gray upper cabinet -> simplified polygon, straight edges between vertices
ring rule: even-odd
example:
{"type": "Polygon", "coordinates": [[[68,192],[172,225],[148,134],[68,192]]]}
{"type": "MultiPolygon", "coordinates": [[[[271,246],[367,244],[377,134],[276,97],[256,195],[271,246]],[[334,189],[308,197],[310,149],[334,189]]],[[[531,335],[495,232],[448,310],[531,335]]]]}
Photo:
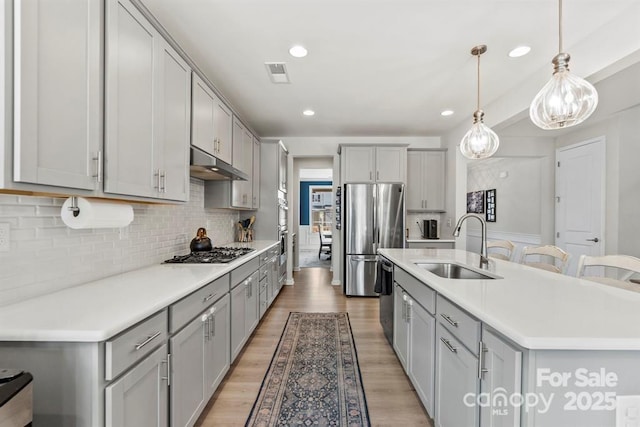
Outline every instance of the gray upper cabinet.
{"type": "Polygon", "coordinates": [[[408,177],[407,181],[406,202],[407,211],[422,212],[445,212],[445,194],[446,150],[408,150],[407,155],[407,171],[408,177]]]}
{"type": "Polygon", "coordinates": [[[180,201],[188,201],[190,189],[189,166],[189,152],[191,108],[191,69],[177,53],[162,39],[160,61],[161,61],[159,81],[161,86],[158,92],[158,114],[159,120],[156,120],[159,149],[156,150],[157,156],[155,164],[155,168],[160,180],[160,197],[180,201]]]}
{"type": "Polygon", "coordinates": [[[105,126],[105,192],[125,195],[180,200],[187,200],[188,192],[187,158],[189,135],[189,67],[172,49],[141,13],[127,0],[108,0],[107,5],[106,103],[105,126]],[[130,60],[134,51],[136,61],[130,60]]]}
{"type": "Polygon", "coordinates": [[[343,183],[371,183],[375,182],[396,183],[404,183],[406,179],[407,150],[405,146],[341,146],[341,171],[343,183]]]}
{"type": "Polygon", "coordinates": [[[233,181],[231,192],[231,206],[234,207],[248,209],[252,207],[253,175],[252,177],[253,167],[253,135],[244,127],[240,121],[234,118],[233,129],[233,166],[250,175],[247,181],[233,181]]]}
{"type": "Polygon", "coordinates": [[[226,106],[206,83],[198,76],[194,72],[193,79],[193,89],[192,144],[197,147],[227,163],[232,164],[232,151],[233,139],[232,137],[233,119],[231,110],[226,106]]]}
{"type": "Polygon", "coordinates": [[[60,2],[38,0],[14,2],[14,157],[13,180],[17,182],[56,186],[95,191],[100,189],[102,133],[102,63],[102,2],[98,0],[71,0],[60,2]]]}
{"type": "Polygon", "coordinates": [[[252,172],[252,202],[251,209],[259,209],[260,193],[260,143],[258,139],[254,137],[253,140],[252,172]]]}

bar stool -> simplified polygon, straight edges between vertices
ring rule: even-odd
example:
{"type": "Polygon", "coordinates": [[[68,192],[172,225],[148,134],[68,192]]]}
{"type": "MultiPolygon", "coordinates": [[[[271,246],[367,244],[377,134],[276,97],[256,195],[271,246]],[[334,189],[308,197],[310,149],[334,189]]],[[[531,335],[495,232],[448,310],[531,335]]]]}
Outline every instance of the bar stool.
{"type": "MultiPolygon", "coordinates": [[[[576,277],[608,285],[638,292],[640,292],[640,281],[631,277],[635,274],[640,274],[640,258],[624,255],[617,255],[595,256],[581,255],[576,272],[576,277]],[[586,270],[594,271],[589,267],[602,267],[609,270],[609,272],[614,272],[617,278],[601,276],[586,275],[586,270]]],[[[606,269],[603,273],[607,273],[606,269]]]]}
{"type": "Polygon", "coordinates": [[[514,253],[515,245],[511,241],[505,240],[500,240],[496,241],[488,241],[487,244],[488,256],[496,259],[500,259],[510,261],[512,260],[514,253]],[[496,251],[492,251],[493,248],[496,251]]]}
{"type": "Polygon", "coordinates": [[[558,273],[564,273],[567,267],[570,255],[562,249],[552,245],[545,245],[543,246],[527,246],[522,249],[520,263],[525,265],[558,273]],[[537,256],[537,260],[529,260],[533,256],[537,256]],[[550,260],[552,262],[545,262],[550,260]]]}

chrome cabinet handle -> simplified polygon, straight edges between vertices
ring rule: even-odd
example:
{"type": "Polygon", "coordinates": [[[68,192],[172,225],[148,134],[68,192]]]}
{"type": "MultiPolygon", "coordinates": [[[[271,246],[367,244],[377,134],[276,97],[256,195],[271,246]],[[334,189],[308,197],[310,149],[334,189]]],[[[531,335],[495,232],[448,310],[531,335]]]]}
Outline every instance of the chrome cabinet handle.
{"type": "Polygon", "coordinates": [[[442,337],[440,339],[449,350],[453,353],[457,353],[457,349],[453,346],[451,344],[449,341],[442,337]]]}
{"type": "Polygon", "coordinates": [[[159,331],[154,334],[150,335],[146,340],[141,343],[140,343],[135,346],[135,350],[137,351],[141,349],[148,344],[153,340],[159,336],[160,336],[161,332],[159,331]]]}
{"type": "Polygon", "coordinates": [[[450,324],[455,327],[458,327],[458,322],[453,320],[451,317],[446,314],[442,313],[441,316],[443,318],[450,324]]]}
{"type": "Polygon", "coordinates": [[[209,317],[211,338],[213,339],[215,336],[215,315],[210,315],[209,317]]]}
{"type": "Polygon", "coordinates": [[[482,380],[483,374],[487,372],[488,372],[488,370],[483,368],[484,362],[484,353],[487,352],[482,341],[480,341],[479,344],[478,366],[478,377],[481,381],[482,380]]]}
{"type": "Polygon", "coordinates": [[[206,314],[202,316],[201,320],[204,324],[204,339],[208,341],[210,337],[209,324],[209,315],[206,314]]]}
{"type": "Polygon", "coordinates": [[[410,298],[407,302],[407,309],[406,322],[408,323],[411,321],[412,317],[412,306],[413,302],[410,298]]]}
{"type": "Polygon", "coordinates": [[[166,380],[167,382],[167,386],[170,386],[171,384],[170,376],[171,374],[171,355],[172,354],[168,353],[166,362],[163,361],[163,363],[166,363],[167,369],[167,376],[165,377],[161,377],[162,380],[166,380]]]}
{"type": "Polygon", "coordinates": [[[210,300],[216,296],[217,295],[217,291],[216,293],[213,293],[203,298],[203,302],[206,302],[210,300]]]}
{"type": "Polygon", "coordinates": [[[166,173],[165,171],[161,171],[160,174],[161,182],[161,187],[160,192],[165,193],[166,193],[166,173]]]}
{"type": "Polygon", "coordinates": [[[102,182],[102,152],[103,151],[99,150],[96,155],[96,157],[91,158],[96,161],[96,174],[92,176],[96,179],[97,184],[102,182]]]}
{"type": "Polygon", "coordinates": [[[599,238],[595,237],[597,238],[590,239],[586,239],[586,241],[591,241],[596,243],[599,242],[599,238]]]}
{"type": "Polygon", "coordinates": [[[379,171],[376,171],[376,178],[378,181],[379,177],[379,171]]]}

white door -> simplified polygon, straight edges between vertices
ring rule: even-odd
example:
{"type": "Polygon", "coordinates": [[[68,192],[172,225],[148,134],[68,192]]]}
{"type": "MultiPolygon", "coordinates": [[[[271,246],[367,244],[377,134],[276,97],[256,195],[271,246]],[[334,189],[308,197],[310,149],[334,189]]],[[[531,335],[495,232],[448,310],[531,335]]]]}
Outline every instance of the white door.
{"type": "Polygon", "coordinates": [[[571,254],[570,263],[566,274],[575,276],[577,263],[581,254],[594,255],[602,255],[604,251],[604,202],[605,142],[603,137],[574,145],[558,149],[556,153],[556,239],[555,244],[571,254]]]}

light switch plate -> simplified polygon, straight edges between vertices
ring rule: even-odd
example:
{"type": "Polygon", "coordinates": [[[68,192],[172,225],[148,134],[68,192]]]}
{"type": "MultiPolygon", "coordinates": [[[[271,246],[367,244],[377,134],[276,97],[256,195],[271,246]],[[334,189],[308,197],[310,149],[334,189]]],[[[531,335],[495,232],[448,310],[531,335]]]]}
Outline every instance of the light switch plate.
{"type": "Polygon", "coordinates": [[[10,249],[10,223],[0,223],[0,252],[8,252],[10,249]]]}
{"type": "Polygon", "coordinates": [[[640,427],[640,395],[634,395],[630,396],[617,396],[616,401],[617,401],[616,410],[616,427],[640,427]]]}

